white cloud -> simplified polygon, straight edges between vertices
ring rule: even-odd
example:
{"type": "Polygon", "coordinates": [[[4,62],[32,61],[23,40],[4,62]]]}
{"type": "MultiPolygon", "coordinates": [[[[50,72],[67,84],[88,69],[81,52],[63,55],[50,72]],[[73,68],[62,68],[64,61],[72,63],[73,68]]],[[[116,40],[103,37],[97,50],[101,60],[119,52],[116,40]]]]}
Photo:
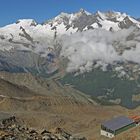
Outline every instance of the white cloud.
{"type": "MultiPolygon", "coordinates": [[[[101,64],[104,70],[106,65],[107,67],[107,64],[114,64],[114,62],[119,61],[132,61],[140,64],[140,44],[138,41],[126,39],[135,32],[137,35],[139,31],[134,28],[129,28],[131,29],[124,29],[120,31],[116,32],[112,32],[101,29],[90,30],[88,31],[82,32],[78,32],[72,35],[66,35],[62,36],[62,47],[61,56],[63,56],[69,60],[68,66],[67,69],[68,72],[78,71],[82,72],[89,71],[91,70],[95,61],[100,62],[100,66],[101,64]],[[117,49],[121,49],[125,51],[123,53],[121,56],[117,50],[117,49]],[[130,47],[130,50],[126,50],[125,47],[130,47]],[[131,50],[131,47],[136,46],[135,50],[133,47],[131,50]]],[[[138,38],[138,34],[137,37],[135,38],[138,38]]]]}

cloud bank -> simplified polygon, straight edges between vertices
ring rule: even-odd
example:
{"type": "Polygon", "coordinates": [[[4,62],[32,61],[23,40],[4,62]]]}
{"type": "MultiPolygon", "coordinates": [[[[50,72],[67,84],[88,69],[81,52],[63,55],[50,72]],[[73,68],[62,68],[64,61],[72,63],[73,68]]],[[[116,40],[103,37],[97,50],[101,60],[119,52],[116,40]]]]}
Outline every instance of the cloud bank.
{"type": "Polygon", "coordinates": [[[100,65],[104,69],[109,64],[114,64],[114,63],[119,61],[120,62],[132,61],[132,62],[140,64],[140,33],[139,29],[133,28],[129,28],[131,29],[124,29],[120,31],[116,32],[107,31],[102,29],[99,29],[91,30],[83,32],[78,32],[72,35],[66,35],[62,36],[61,41],[62,39],[62,47],[61,56],[68,59],[69,61],[67,69],[67,72],[72,72],[79,71],[82,73],[86,71],[89,71],[93,69],[93,65],[96,61],[98,63],[95,65],[100,65]]]}

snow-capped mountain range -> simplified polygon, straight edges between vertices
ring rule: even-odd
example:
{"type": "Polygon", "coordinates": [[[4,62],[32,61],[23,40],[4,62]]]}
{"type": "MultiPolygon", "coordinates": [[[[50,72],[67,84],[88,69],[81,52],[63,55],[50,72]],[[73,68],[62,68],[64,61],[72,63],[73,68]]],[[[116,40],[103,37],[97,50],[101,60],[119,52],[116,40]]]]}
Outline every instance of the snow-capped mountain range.
{"type": "Polygon", "coordinates": [[[61,13],[56,17],[43,23],[44,24],[39,24],[35,21],[32,19],[25,19],[19,20],[15,23],[11,24],[1,28],[0,31],[1,35],[3,35],[9,38],[11,38],[11,36],[14,36],[15,41],[16,40],[20,38],[19,33],[23,33],[22,29],[26,29],[24,30],[31,35],[33,38],[34,39],[39,36],[46,36],[53,37],[56,35],[71,34],[80,31],[84,31],[90,29],[101,28],[107,30],[112,30],[117,31],[125,28],[129,28],[131,26],[135,26],[140,27],[140,22],[134,18],[124,13],[116,12],[111,11],[103,13],[99,11],[93,14],[90,13],[82,9],[80,9],[80,11],[76,13],[70,14],[65,13],[61,13]]]}
{"type": "Polygon", "coordinates": [[[37,46],[39,47],[39,51],[36,47],[36,52],[40,51],[44,52],[44,49],[46,49],[46,45],[51,44],[51,40],[55,38],[57,36],[61,36],[65,34],[69,35],[78,32],[95,29],[99,28],[107,30],[116,31],[133,26],[140,27],[140,23],[139,21],[124,13],[116,12],[108,11],[110,12],[103,13],[99,11],[93,14],[90,13],[82,9],[80,9],[80,11],[72,14],[62,13],[56,17],[43,23],[44,24],[39,24],[35,21],[32,19],[25,19],[19,20],[15,23],[8,25],[4,27],[0,28],[0,39],[1,45],[0,50],[9,50],[16,47],[14,46],[10,43],[20,44],[20,43],[24,44],[20,49],[18,46],[18,49],[30,50],[31,49],[32,51],[33,46],[37,46]],[[6,41],[6,47],[3,43],[5,44],[6,41]]]}
{"type": "MultiPolygon", "coordinates": [[[[24,72],[28,71],[36,73],[43,73],[49,74],[54,72],[58,69],[60,64],[59,60],[63,58],[67,59],[71,62],[67,65],[71,67],[68,71],[75,71],[80,69],[80,71],[86,71],[83,69],[90,69],[93,65],[95,61],[99,61],[99,63],[104,63],[106,66],[106,63],[113,64],[108,59],[113,59],[113,62],[120,61],[122,62],[134,60],[135,59],[131,56],[128,57],[128,49],[137,48],[139,40],[140,21],[124,13],[117,12],[111,11],[103,13],[99,11],[93,14],[86,11],[80,8],[80,11],[75,13],[70,14],[66,13],[62,13],[56,17],[41,24],[38,23],[32,19],[25,19],[19,20],[15,23],[0,28],[0,70],[12,71],[16,72],[24,71],[24,72]],[[92,52],[91,57],[85,57],[85,53],[90,53],[88,52],[92,52]],[[105,53],[103,58],[98,55],[102,53],[105,53]],[[80,49],[77,48],[81,42],[83,42],[80,49]],[[78,51],[79,52],[84,54],[83,55],[79,55],[78,51]],[[77,41],[73,41],[75,37],[77,41]],[[77,64],[72,62],[79,62],[77,64]],[[122,35],[119,37],[120,33],[122,35]],[[95,58],[96,54],[98,56],[95,58]],[[74,66],[76,68],[71,68],[74,66]],[[106,56],[110,55],[110,57],[106,56]],[[90,36],[87,35],[90,34],[90,36]]],[[[134,63],[138,63],[140,61],[133,61],[134,63]]],[[[135,54],[134,50],[131,50],[131,52],[135,54]]]]}

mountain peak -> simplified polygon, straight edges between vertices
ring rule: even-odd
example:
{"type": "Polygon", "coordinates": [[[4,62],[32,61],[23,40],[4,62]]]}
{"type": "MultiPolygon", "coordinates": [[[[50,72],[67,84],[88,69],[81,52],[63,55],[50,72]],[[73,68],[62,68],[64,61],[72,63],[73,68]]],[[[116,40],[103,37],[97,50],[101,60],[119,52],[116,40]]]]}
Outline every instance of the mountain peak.
{"type": "Polygon", "coordinates": [[[81,8],[78,13],[86,14],[87,15],[91,15],[91,13],[90,13],[82,8],[81,8]]]}
{"type": "Polygon", "coordinates": [[[16,24],[20,24],[22,26],[28,25],[29,26],[36,26],[37,24],[37,22],[35,20],[31,19],[19,19],[16,23],[16,24]]]}
{"type": "Polygon", "coordinates": [[[100,11],[97,11],[95,15],[102,19],[102,20],[106,19],[106,15],[100,11]]]}

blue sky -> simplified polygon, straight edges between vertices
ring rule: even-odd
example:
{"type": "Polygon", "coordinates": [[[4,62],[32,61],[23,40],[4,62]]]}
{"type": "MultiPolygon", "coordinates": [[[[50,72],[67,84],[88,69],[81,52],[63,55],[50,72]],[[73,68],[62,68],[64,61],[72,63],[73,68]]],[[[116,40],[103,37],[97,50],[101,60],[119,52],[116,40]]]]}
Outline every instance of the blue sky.
{"type": "Polygon", "coordinates": [[[94,12],[98,10],[102,11],[106,11],[111,10],[124,12],[129,14],[135,17],[140,17],[140,7],[139,9],[140,4],[140,0],[0,0],[0,26],[3,26],[7,24],[12,23],[19,19],[27,18],[31,18],[36,20],[38,22],[42,22],[46,20],[47,19],[54,17],[60,13],[61,12],[67,12],[69,13],[79,11],[80,8],[82,8],[90,12],[94,12]]]}

